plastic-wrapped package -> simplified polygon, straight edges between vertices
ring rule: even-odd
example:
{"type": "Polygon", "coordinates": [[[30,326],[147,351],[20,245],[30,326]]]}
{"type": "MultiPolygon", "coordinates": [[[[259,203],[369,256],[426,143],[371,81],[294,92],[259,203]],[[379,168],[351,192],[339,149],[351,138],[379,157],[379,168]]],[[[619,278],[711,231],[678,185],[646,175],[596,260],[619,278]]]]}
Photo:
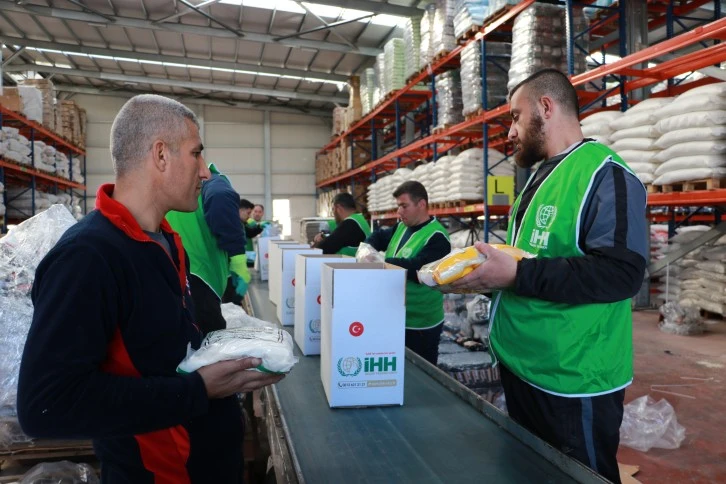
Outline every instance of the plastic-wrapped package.
{"type": "Polygon", "coordinates": [[[403,31],[403,39],[405,46],[405,50],[404,54],[405,60],[405,72],[404,70],[405,80],[419,72],[421,64],[421,28],[420,30],[422,16],[413,16],[406,19],[403,31]]]}
{"type": "Polygon", "coordinates": [[[437,127],[442,128],[447,126],[456,124],[463,121],[462,108],[461,82],[459,74],[459,70],[452,70],[439,75],[436,81],[438,123],[437,127]]]}
{"type": "Polygon", "coordinates": [[[426,8],[420,23],[420,35],[421,41],[420,45],[419,68],[420,69],[431,63],[436,52],[434,51],[433,34],[435,13],[437,8],[435,3],[430,3],[426,8]]]}
{"type": "Polygon", "coordinates": [[[253,357],[260,358],[263,362],[254,370],[272,373],[288,373],[298,360],[293,353],[293,341],[288,332],[280,328],[270,327],[240,327],[210,332],[205,338],[197,351],[189,349],[187,356],[178,366],[177,371],[181,373],[191,373],[202,367],[218,362],[253,357]]]}
{"type": "Polygon", "coordinates": [[[659,327],[663,332],[683,335],[689,335],[702,334],[705,329],[705,325],[698,309],[693,307],[684,307],[675,302],[668,302],[661,306],[659,310],[664,319],[659,323],[659,327]]]}
{"type": "Polygon", "coordinates": [[[434,13],[432,44],[434,57],[443,52],[448,52],[452,50],[457,46],[454,31],[453,20],[455,12],[455,0],[435,0],[436,9],[434,13]]]}
{"type": "Polygon", "coordinates": [[[31,468],[22,478],[18,484],[97,484],[100,482],[94,470],[89,464],[83,463],[78,464],[68,461],[60,461],[58,462],[47,462],[38,464],[31,468]]]}
{"type": "Polygon", "coordinates": [[[22,100],[23,107],[22,109],[22,113],[27,119],[41,123],[43,122],[43,94],[38,88],[30,86],[22,86],[18,85],[18,92],[22,100]]]}
{"type": "Polygon", "coordinates": [[[405,86],[405,80],[406,58],[405,60],[406,48],[403,39],[397,38],[393,38],[386,43],[384,47],[384,63],[383,76],[384,80],[382,93],[383,97],[393,91],[399,90],[405,86]]]}
{"type": "MultiPolygon", "coordinates": [[[[464,277],[475,269],[486,260],[486,257],[473,246],[462,249],[455,249],[448,255],[441,259],[424,265],[418,272],[418,278],[421,283],[431,287],[444,286],[464,277]]],[[[525,258],[532,258],[536,255],[527,252],[515,247],[503,244],[490,244],[496,249],[501,250],[517,260],[525,258]]]]}
{"type": "Polygon", "coordinates": [[[226,303],[221,305],[222,316],[227,324],[226,328],[277,328],[276,324],[255,318],[247,314],[242,307],[232,303],[226,303]]]}
{"type": "MultiPolygon", "coordinates": [[[[486,81],[487,97],[487,109],[491,109],[507,102],[508,93],[507,86],[510,63],[509,58],[511,54],[511,44],[504,43],[486,42],[487,64],[487,77],[486,81]]],[[[476,113],[479,109],[483,109],[482,96],[481,61],[482,61],[480,42],[472,42],[462,50],[460,71],[463,111],[464,116],[476,113]]]]}
{"type": "Polygon", "coordinates": [[[385,256],[383,252],[377,251],[374,247],[369,244],[365,243],[361,243],[358,248],[356,252],[356,261],[364,263],[381,263],[385,262],[385,256]]]}
{"type": "Polygon", "coordinates": [[[466,304],[467,310],[467,320],[471,325],[482,324],[487,324],[489,320],[490,299],[483,295],[478,295],[466,304]]]}
{"type": "Polygon", "coordinates": [[[374,68],[366,68],[362,77],[361,75],[360,97],[361,95],[362,114],[365,115],[373,109],[374,105],[374,93],[376,85],[376,72],[374,68]]]}
{"type": "Polygon", "coordinates": [[[455,12],[453,22],[455,39],[459,39],[463,37],[465,33],[472,29],[478,30],[483,24],[484,20],[489,13],[489,6],[487,1],[477,0],[457,0],[455,7],[455,12]]]}
{"type": "Polygon", "coordinates": [[[16,407],[18,372],[26,337],[32,321],[33,309],[30,294],[37,266],[66,230],[76,222],[66,208],[61,205],[54,205],[49,209],[27,220],[10,230],[6,236],[0,239],[0,332],[3,336],[0,340],[0,445],[7,445],[19,440],[27,440],[16,427],[16,407]]]}
{"type": "MultiPolygon", "coordinates": [[[[512,30],[512,54],[509,75],[508,90],[510,90],[526,78],[538,71],[545,68],[552,68],[557,69],[564,73],[568,72],[566,44],[566,28],[565,9],[556,5],[536,3],[526,9],[515,19],[512,30]]],[[[577,8],[574,10],[573,25],[575,32],[584,32],[588,26],[588,22],[581,9],[577,8]]],[[[583,73],[587,67],[586,57],[582,50],[575,48],[574,73],[583,73]]],[[[577,41],[578,45],[588,51],[589,38],[582,36],[577,41]]]]}
{"type": "Polygon", "coordinates": [[[375,108],[385,96],[385,53],[381,53],[376,56],[376,59],[374,65],[375,81],[375,85],[371,109],[375,108]]]}
{"type": "Polygon", "coordinates": [[[685,428],[678,423],[673,407],[664,399],[657,402],[648,395],[638,398],[625,405],[623,418],[620,430],[620,444],[645,452],[652,448],[677,449],[685,438],[685,428]]]}

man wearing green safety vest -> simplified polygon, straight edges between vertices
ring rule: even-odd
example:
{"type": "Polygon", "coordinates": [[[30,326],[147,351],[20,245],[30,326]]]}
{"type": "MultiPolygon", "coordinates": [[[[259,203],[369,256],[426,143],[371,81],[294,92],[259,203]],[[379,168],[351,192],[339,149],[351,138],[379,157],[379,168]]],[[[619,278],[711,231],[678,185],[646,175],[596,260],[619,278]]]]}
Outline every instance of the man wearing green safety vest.
{"type": "Polygon", "coordinates": [[[624,391],[633,379],[632,315],[630,299],[640,290],[648,257],[648,232],[645,218],[646,190],[624,161],[608,147],[583,137],[579,122],[577,93],[566,76],[556,70],[545,69],[524,80],[510,92],[511,127],[508,136],[515,146],[515,159],[519,167],[527,168],[544,159],[511,208],[507,242],[538,257],[517,262],[504,253],[480,242],[475,245],[488,259],[468,275],[452,285],[458,290],[487,292],[497,289],[491,312],[490,347],[499,364],[509,415],[536,435],[614,482],[620,482],[616,456],[623,413],[624,391]]]}
{"type": "Polygon", "coordinates": [[[403,268],[407,270],[406,293],[406,346],[433,364],[437,364],[439,341],[443,326],[444,313],[443,308],[443,294],[418,282],[417,272],[423,265],[437,260],[449,254],[451,250],[448,233],[439,221],[428,214],[428,197],[425,187],[417,181],[407,181],[400,185],[392,194],[396,199],[400,221],[396,226],[376,231],[365,241],[379,251],[385,250],[385,261],[403,268]]]}
{"type": "Polygon", "coordinates": [[[324,254],[340,254],[354,256],[360,243],[364,241],[371,233],[369,223],[357,209],[353,196],[346,192],[335,195],[332,206],[336,226],[329,236],[323,237],[322,233],[315,236],[312,247],[322,249],[324,254]]]}
{"type": "Polygon", "coordinates": [[[244,229],[240,221],[238,209],[240,198],[225,175],[221,174],[212,163],[209,167],[212,177],[203,183],[196,211],[187,213],[179,212],[169,212],[166,217],[171,226],[181,236],[182,242],[190,260],[190,268],[191,276],[189,281],[196,314],[196,319],[203,333],[226,328],[226,324],[221,312],[221,300],[224,293],[228,277],[231,276],[238,296],[244,296],[251,277],[247,268],[245,248],[246,241],[244,229]]]}

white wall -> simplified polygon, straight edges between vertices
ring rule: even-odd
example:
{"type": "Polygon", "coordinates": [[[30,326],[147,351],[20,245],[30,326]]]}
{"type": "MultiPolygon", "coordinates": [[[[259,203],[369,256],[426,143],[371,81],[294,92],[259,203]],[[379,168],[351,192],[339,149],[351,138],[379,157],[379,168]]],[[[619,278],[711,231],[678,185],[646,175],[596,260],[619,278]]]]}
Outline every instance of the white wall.
{"type": "MultiPolygon", "coordinates": [[[[241,195],[254,203],[264,203],[264,125],[262,112],[225,107],[188,105],[200,117],[206,162],[213,163],[224,173],[228,175],[233,185],[241,195]]],[[[315,152],[330,139],[330,121],[307,115],[271,113],[271,198],[290,198],[293,236],[296,237],[301,217],[315,216],[315,152]]],[[[79,95],[74,98],[88,113],[87,168],[88,206],[90,211],[94,205],[96,192],[100,184],[113,181],[113,172],[109,150],[109,135],[112,121],[126,99],[103,96],[79,95]]],[[[269,217],[272,206],[266,208],[269,217]]]]}

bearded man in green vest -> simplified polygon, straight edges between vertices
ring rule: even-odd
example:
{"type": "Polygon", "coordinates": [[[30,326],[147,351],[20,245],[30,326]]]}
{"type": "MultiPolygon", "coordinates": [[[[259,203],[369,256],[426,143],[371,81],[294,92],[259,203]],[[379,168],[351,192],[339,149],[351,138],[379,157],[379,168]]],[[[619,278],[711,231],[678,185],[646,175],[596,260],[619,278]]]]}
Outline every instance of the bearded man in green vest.
{"type": "Polygon", "coordinates": [[[616,457],[625,389],[633,380],[632,320],[630,299],[641,289],[647,259],[646,190],[621,157],[607,147],[583,136],[579,122],[577,93],[566,76],[555,70],[542,70],[520,83],[510,93],[511,126],[508,137],[515,145],[515,161],[525,169],[544,159],[511,208],[507,242],[538,257],[517,261],[487,244],[475,244],[488,260],[455,284],[457,290],[496,291],[491,313],[490,344],[494,357],[498,359],[509,415],[536,435],[614,482],[620,482],[616,457]]]}
{"type": "Polygon", "coordinates": [[[313,248],[321,248],[324,254],[339,254],[355,256],[358,247],[371,233],[369,222],[357,210],[355,199],[347,191],[336,195],[333,199],[332,206],[336,227],[329,236],[323,237],[322,233],[316,235],[313,241],[313,248]]]}
{"type": "Polygon", "coordinates": [[[393,193],[397,203],[400,222],[393,227],[377,230],[365,241],[379,251],[385,251],[385,261],[403,268],[407,270],[406,293],[406,346],[433,364],[437,364],[439,340],[443,326],[444,313],[443,308],[443,294],[418,282],[417,272],[423,265],[437,260],[449,254],[451,250],[448,233],[438,220],[428,214],[428,197],[425,187],[417,181],[407,181],[400,185],[393,193]]]}

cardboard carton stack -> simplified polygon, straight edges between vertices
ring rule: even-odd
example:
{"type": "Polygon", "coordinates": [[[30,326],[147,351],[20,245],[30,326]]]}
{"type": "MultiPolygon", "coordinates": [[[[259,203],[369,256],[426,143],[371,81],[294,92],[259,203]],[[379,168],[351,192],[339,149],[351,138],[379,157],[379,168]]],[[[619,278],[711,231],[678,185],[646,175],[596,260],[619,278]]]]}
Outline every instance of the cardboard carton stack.
{"type": "Polygon", "coordinates": [[[81,128],[80,115],[77,104],[71,100],[60,100],[61,123],[58,132],[65,138],[75,145],[81,145],[81,128]]]}
{"type": "Polygon", "coordinates": [[[55,105],[56,95],[54,86],[51,80],[43,79],[28,79],[20,82],[19,84],[23,86],[29,86],[34,87],[40,90],[42,97],[42,124],[44,126],[52,131],[56,131],[56,122],[55,105]]]}
{"type": "Polygon", "coordinates": [[[4,87],[3,90],[2,95],[0,95],[0,104],[5,108],[15,112],[21,112],[23,107],[22,100],[20,96],[17,88],[13,87],[4,87]]]}

